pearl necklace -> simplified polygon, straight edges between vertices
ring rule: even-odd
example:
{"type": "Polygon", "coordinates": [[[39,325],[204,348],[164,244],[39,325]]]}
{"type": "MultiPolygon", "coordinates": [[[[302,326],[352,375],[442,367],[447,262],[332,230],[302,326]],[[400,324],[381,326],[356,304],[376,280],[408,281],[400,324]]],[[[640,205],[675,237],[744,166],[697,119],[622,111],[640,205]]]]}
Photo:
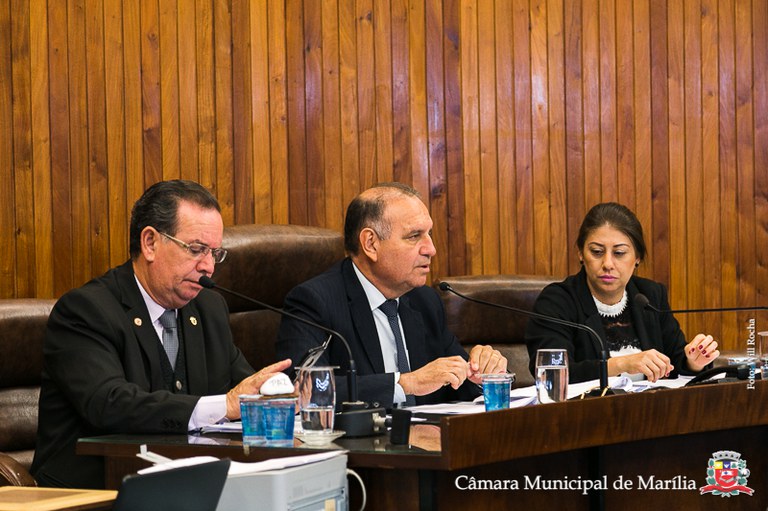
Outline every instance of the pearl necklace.
{"type": "Polygon", "coordinates": [[[600,315],[604,317],[616,317],[620,315],[626,308],[628,300],[628,296],[626,290],[624,290],[624,293],[621,299],[618,303],[612,305],[608,305],[603,303],[593,296],[593,299],[600,315]]]}

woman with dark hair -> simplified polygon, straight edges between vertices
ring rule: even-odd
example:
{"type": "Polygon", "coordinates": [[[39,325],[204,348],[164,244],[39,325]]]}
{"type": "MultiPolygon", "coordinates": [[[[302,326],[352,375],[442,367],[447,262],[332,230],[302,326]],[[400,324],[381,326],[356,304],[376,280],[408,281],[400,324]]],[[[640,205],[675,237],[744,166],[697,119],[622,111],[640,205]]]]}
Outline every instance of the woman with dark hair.
{"type": "MultiPolygon", "coordinates": [[[[581,270],[563,281],[549,285],[541,293],[534,306],[535,312],[591,327],[601,338],[609,353],[608,376],[627,374],[653,381],[670,376],[673,372],[688,375],[698,373],[719,356],[718,344],[710,335],[698,334],[688,343],[674,315],[645,309],[634,298],[641,293],[658,309],[669,310],[666,288],[662,284],[632,275],[647,253],[641,224],[631,210],[617,203],[603,203],[595,206],[588,212],[581,225],[577,240],[581,270]]],[[[568,350],[570,383],[579,382],[598,378],[601,346],[585,331],[531,317],[526,330],[526,341],[530,357],[530,370],[535,374],[535,351],[544,348],[562,348],[568,350]]]]}

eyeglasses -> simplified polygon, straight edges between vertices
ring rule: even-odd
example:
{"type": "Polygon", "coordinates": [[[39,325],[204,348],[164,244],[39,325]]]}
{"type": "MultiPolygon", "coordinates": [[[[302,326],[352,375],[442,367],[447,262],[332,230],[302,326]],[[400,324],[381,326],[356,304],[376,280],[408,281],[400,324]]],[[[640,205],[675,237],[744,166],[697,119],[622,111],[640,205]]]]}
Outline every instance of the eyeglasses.
{"type": "Polygon", "coordinates": [[[171,240],[191,254],[194,257],[199,259],[211,254],[215,263],[222,263],[226,258],[228,251],[222,248],[212,248],[203,244],[195,242],[188,244],[178,239],[163,232],[160,232],[160,234],[171,240]]]}

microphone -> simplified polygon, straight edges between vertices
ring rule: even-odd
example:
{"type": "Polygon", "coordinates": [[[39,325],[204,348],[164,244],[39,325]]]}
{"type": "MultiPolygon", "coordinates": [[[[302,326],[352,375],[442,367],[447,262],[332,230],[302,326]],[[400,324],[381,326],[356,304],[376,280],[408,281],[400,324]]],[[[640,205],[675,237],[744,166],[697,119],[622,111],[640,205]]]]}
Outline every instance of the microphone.
{"type": "Polygon", "coordinates": [[[741,364],[736,366],[714,367],[702,371],[684,385],[691,386],[714,382],[709,379],[716,375],[725,374],[725,382],[729,379],[746,380],[750,378],[757,379],[762,379],[762,375],[758,373],[756,369],[745,364],[741,364]]]}
{"type": "Polygon", "coordinates": [[[344,345],[348,353],[349,367],[347,374],[348,402],[342,402],[342,411],[336,414],[336,423],[345,433],[347,437],[366,436],[381,433],[384,427],[376,416],[386,415],[383,408],[368,408],[368,404],[358,400],[357,385],[357,370],[348,341],[338,332],[315,322],[252,298],[235,291],[216,284],[210,277],[204,275],[199,278],[198,282],[202,287],[210,289],[217,289],[276,313],[293,319],[316,328],[328,334],[329,338],[322,345],[312,349],[306,354],[300,365],[313,365],[328,346],[328,341],[333,337],[339,339],[344,345]]]}
{"type": "Polygon", "coordinates": [[[589,326],[574,322],[522,309],[470,297],[459,292],[454,289],[446,282],[440,282],[438,286],[441,290],[450,292],[466,300],[485,305],[507,310],[545,321],[563,325],[578,329],[586,332],[595,340],[601,348],[600,357],[599,386],[600,396],[612,393],[608,385],[608,372],[607,368],[608,352],[604,343],[597,333],[589,326]]]}
{"type": "Polygon", "coordinates": [[[647,297],[643,293],[639,293],[634,296],[634,301],[639,307],[648,309],[658,313],[675,313],[679,314],[690,313],[713,312],[751,311],[762,310],[768,310],[768,307],[763,306],[745,307],[708,308],[668,310],[662,310],[652,305],[647,297]]]}
{"type": "MultiPolygon", "coordinates": [[[[347,341],[340,333],[312,321],[244,295],[238,292],[220,286],[213,281],[210,277],[203,275],[198,281],[201,286],[210,289],[218,289],[281,315],[289,317],[303,323],[314,327],[338,338],[344,345],[348,353],[349,362],[348,383],[348,401],[353,402],[358,401],[357,396],[356,373],[356,365],[352,356],[351,350],[347,341]]],[[[315,360],[319,357],[319,353],[311,353],[307,356],[315,356],[315,360]]]]}
{"type": "MultiPolygon", "coordinates": [[[[641,293],[637,293],[634,298],[635,302],[641,308],[650,310],[657,313],[675,313],[680,314],[691,313],[714,312],[753,311],[767,310],[768,308],[764,306],[746,307],[730,307],[689,309],[667,310],[662,310],[652,305],[647,297],[641,293]]],[[[746,365],[737,365],[739,366],[713,367],[702,371],[686,384],[686,386],[698,385],[706,382],[711,376],[722,373],[726,373],[726,376],[735,377],[740,380],[748,379],[750,368],[746,365]]],[[[753,376],[755,369],[751,369],[753,376]]],[[[762,375],[759,375],[760,380],[762,375]]]]}

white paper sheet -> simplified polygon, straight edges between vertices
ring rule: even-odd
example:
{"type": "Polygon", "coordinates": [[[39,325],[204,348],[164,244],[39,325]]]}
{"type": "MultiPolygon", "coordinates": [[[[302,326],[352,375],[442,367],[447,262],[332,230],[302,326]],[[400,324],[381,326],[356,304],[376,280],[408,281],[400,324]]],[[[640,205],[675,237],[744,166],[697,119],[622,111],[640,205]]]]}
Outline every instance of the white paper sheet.
{"type": "MultiPolygon", "coordinates": [[[[314,454],[276,458],[259,462],[250,463],[236,462],[231,462],[228,474],[231,475],[250,474],[280,469],[322,461],[346,453],[346,450],[333,450],[314,454]]],[[[144,474],[210,462],[219,460],[218,458],[207,456],[197,456],[195,457],[183,458],[161,463],[138,471],[139,474],[144,474]]]]}

